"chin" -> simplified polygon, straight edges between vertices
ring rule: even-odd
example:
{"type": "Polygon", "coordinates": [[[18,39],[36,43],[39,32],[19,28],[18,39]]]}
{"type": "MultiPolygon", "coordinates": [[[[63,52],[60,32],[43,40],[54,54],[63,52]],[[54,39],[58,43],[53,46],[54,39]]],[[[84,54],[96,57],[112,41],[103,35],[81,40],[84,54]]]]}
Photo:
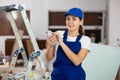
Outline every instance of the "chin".
{"type": "Polygon", "coordinates": [[[74,28],[69,28],[69,31],[74,31],[74,28]]]}

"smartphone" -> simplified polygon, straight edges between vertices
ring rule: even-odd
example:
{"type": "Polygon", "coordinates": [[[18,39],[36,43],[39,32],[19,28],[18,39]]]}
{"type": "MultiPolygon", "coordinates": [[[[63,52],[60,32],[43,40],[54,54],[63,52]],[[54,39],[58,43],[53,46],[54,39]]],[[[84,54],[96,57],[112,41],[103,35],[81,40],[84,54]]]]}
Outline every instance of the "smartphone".
{"type": "Polygon", "coordinates": [[[50,30],[48,30],[46,31],[47,37],[50,37],[52,35],[52,31],[50,30]]]}

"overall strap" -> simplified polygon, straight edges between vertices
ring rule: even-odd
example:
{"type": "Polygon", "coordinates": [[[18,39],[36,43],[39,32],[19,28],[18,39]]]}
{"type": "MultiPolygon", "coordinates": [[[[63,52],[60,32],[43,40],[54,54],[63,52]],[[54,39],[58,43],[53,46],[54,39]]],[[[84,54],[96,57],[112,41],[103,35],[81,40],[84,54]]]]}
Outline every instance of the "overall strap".
{"type": "Polygon", "coordinates": [[[83,35],[79,34],[76,39],[76,41],[80,42],[78,41],[83,37],[81,36],[83,35]]]}
{"type": "MultiPolygon", "coordinates": [[[[64,34],[63,35],[63,40],[66,41],[67,40],[68,30],[65,30],[64,34]]],[[[79,34],[76,39],[76,41],[80,42],[79,41],[81,38],[82,36],[83,35],[79,34]]]]}

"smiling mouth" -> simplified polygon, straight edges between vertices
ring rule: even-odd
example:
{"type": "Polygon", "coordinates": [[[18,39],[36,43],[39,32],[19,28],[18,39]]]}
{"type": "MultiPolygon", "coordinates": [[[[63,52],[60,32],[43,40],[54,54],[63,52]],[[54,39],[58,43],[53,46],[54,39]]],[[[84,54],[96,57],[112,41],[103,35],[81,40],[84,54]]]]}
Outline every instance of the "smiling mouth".
{"type": "Polygon", "coordinates": [[[73,26],[68,25],[69,28],[72,28],[73,26]]]}

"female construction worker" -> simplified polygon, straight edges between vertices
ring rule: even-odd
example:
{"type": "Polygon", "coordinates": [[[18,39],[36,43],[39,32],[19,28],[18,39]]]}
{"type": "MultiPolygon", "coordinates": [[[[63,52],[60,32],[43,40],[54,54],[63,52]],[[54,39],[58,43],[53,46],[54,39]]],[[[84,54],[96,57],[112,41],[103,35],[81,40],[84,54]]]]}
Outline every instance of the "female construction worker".
{"type": "Polygon", "coordinates": [[[49,61],[53,59],[55,56],[55,60],[53,64],[53,70],[51,76],[52,80],[85,80],[86,78],[86,74],[83,68],[82,67],[82,62],[90,51],[90,45],[91,41],[90,38],[84,35],[83,26],[82,28],[83,22],[84,14],[82,10],[78,8],[71,8],[69,11],[64,14],[64,15],[66,19],[66,24],[67,30],[63,31],[59,31],[53,32],[51,36],[47,39],[48,46],[46,54],[46,59],[49,61]]]}

